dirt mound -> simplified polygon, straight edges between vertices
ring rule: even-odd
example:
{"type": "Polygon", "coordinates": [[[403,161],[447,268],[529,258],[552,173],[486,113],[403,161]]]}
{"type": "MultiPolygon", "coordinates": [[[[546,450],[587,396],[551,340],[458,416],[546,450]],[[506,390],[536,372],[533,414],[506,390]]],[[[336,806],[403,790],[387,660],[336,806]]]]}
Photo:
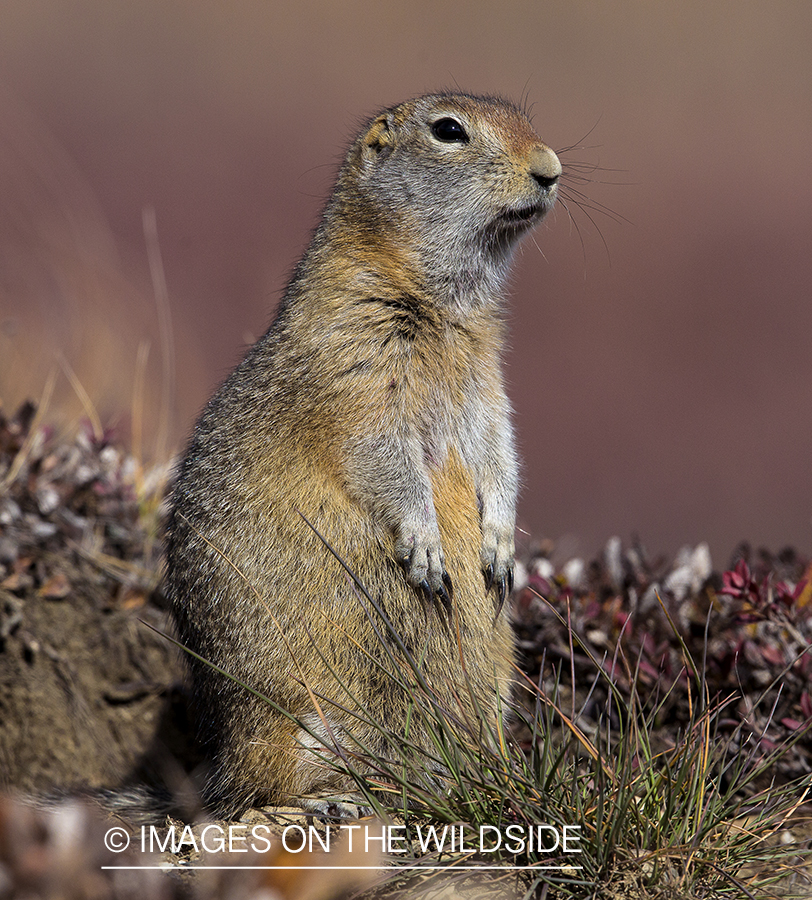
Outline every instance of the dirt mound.
{"type": "Polygon", "coordinates": [[[182,662],[177,647],[145,624],[165,632],[169,624],[159,591],[159,552],[154,532],[164,472],[144,478],[137,464],[110,443],[110,435],[94,435],[88,426],[71,439],[61,439],[36,425],[33,406],[26,405],[10,420],[0,417],[0,742],[0,786],[25,791],[116,786],[177,764],[173,759],[190,755],[186,740],[190,732],[182,683],[182,662]]]}

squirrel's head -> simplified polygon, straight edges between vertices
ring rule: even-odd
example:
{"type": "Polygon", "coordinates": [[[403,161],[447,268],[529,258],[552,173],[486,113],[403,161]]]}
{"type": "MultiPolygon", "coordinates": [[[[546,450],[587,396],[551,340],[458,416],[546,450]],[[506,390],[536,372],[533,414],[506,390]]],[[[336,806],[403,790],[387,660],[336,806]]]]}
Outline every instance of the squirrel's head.
{"type": "Polygon", "coordinates": [[[445,93],[420,97],[383,111],[366,125],[351,147],[343,164],[317,243],[329,235],[332,248],[342,244],[353,263],[385,270],[387,259],[435,295],[469,308],[499,293],[516,243],[553,207],[562,168],[557,156],[538,136],[525,113],[514,104],[497,98],[445,93]]]}
{"type": "Polygon", "coordinates": [[[526,114],[512,103],[492,97],[477,97],[461,94],[438,94],[417,98],[382,112],[367,127],[351,148],[343,173],[374,202],[384,203],[393,211],[397,208],[424,226],[432,222],[442,226],[445,239],[456,243],[474,236],[489,246],[506,248],[546,214],[554,204],[561,165],[555,153],[539,139],[526,114]]]}

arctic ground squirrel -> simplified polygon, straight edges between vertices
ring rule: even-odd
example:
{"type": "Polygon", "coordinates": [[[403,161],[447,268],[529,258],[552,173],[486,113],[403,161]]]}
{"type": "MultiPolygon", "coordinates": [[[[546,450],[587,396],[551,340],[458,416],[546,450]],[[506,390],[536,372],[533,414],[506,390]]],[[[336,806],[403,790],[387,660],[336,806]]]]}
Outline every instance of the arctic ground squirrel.
{"type": "Polygon", "coordinates": [[[386,109],[369,122],[350,147],[311,243],[298,265],[272,324],[207,404],[179,467],[168,519],[166,585],[180,639],[187,648],[202,732],[213,765],[205,799],[216,814],[235,814],[249,805],[296,804],[328,814],[353,808],[355,785],[320,759],[321,748],[362,747],[386,758],[396,757],[398,735],[430,752],[432,739],[403,686],[411,676],[392,672],[408,653],[439,703],[461,722],[483,717],[494,734],[498,712],[509,699],[514,644],[505,600],[513,581],[517,461],[509,406],[501,372],[504,335],[503,288],[516,243],[553,207],[562,166],[519,107],[499,98],[439,92],[386,109]],[[337,557],[341,559],[376,604],[368,603],[337,557]],[[369,720],[385,724],[388,739],[369,720]]]}

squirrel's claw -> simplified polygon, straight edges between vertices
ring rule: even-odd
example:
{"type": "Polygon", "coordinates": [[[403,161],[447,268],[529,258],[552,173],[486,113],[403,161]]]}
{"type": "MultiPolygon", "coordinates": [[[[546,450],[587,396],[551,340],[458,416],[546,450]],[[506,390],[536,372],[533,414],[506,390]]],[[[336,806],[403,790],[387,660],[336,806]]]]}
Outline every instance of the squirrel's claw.
{"type": "Polygon", "coordinates": [[[497,581],[498,587],[497,596],[498,594],[498,599],[495,616],[496,619],[501,612],[506,598],[509,591],[507,585],[508,579],[504,575],[499,577],[497,581]]]}
{"type": "Polygon", "coordinates": [[[514,582],[514,575],[513,568],[508,568],[498,574],[497,575],[492,565],[488,564],[483,571],[486,589],[486,593],[490,592],[492,588],[496,587],[496,605],[495,620],[499,616],[506,600],[513,590],[514,582]]]}
{"type": "Polygon", "coordinates": [[[428,580],[421,581],[418,588],[424,600],[428,604],[434,602],[435,598],[439,600],[446,615],[450,618],[452,608],[453,592],[453,585],[450,577],[447,572],[443,572],[442,581],[444,582],[438,587],[436,591],[432,591],[431,587],[428,580]]]}
{"type": "MultiPolygon", "coordinates": [[[[452,598],[449,592],[444,585],[437,590],[436,595],[440,601],[447,616],[450,618],[452,605],[452,598]]],[[[449,580],[449,586],[450,584],[450,578],[449,580]]]]}
{"type": "Polygon", "coordinates": [[[442,576],[442,580],[448,595],[449,601],[449,606],[452,600],[453,602],[454,593],[452,580],[448,572],[444,570],[442,576]]]}

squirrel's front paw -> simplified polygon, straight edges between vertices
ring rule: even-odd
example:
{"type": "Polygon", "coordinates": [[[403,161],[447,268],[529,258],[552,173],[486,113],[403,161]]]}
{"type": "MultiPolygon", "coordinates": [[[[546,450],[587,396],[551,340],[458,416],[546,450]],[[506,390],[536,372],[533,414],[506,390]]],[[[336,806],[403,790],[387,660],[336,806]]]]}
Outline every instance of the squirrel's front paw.
{"type": "Polygon", "coordinates": [[[507,597],[512,590],[514,579],[514,559],[515,551],[512,527],[500,529],[493,528],[483,528],[483,542],[481,550],[481,562],[487,593],[495,587],[497,598],[496,616],[500,613],[507,597]]]}
{"type": "Polygon", "coordinates": [[[450,614],[453,595],[453,587],[451,579],[445,567],[439,532],[436,528],[430,529],[407,528],[402,531],[397,540],[395,549],[396,557],[404,568],[408,582],[420,591],[429,602],[436,596],[446,610],[450,614]]]}

